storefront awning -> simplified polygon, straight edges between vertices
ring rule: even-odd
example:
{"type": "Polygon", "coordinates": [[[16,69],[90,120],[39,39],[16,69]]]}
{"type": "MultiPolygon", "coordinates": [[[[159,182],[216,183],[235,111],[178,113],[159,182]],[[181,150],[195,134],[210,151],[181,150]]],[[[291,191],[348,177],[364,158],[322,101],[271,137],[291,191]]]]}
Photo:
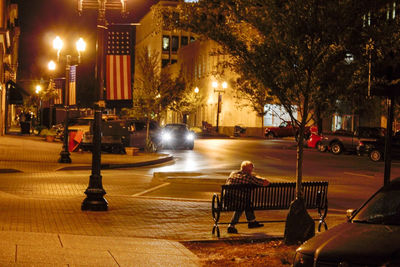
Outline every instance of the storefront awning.
{"type": "Polygon", "coordinates": [[[6,88],[8,96],[8,104],[12,104],[21,105],[23,104],[23,96],[29,96],[30,94],[25,91],[22,87],[18,85],[14,82],[10,80],[6,83],[6,88]]]}

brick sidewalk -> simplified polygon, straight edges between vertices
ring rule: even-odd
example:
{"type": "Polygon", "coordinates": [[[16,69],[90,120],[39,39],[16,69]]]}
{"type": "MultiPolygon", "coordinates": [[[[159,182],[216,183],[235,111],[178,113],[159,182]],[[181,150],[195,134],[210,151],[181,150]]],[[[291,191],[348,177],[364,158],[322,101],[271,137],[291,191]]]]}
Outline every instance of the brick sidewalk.
{"type": "MultiPolygon", "coordinates": [[[[153,177],[129,172],[122,172],[116,177],[113,170],[102,172],[109,208],[108,212],[82,212],[80,208],[88,182],[89,171],[56,171],[63,165],[56,162],[62,143],[47,143],[39,139],[12,137],[0,137],[0,169],[8,168],[21,169],[21,173],[0,173],[0,251],[0,266],[10,265],[27,266],[35,265],[46,266],[155,266],[198,266],[198,259],[178,242],[184,240],[217,240],[211,233],[213,224],[210,201],[183,201],[170,198],[152,198],[145,194],[138,197],[133,196],[166,182],[153,177]]],[[[234,236],[226,234],[226,225],[221,225],[221,237],[229,239],[234,238],[269,238],[283,235],[284,223],[268,223],[261,229],[247,229],[246,225],[238,225],[239,235],[234,236]]],[[[288,211],[266,211],[256,213],[259,220],[284,220],[288,211]]],[[[129,162],[154,159],[154,154],[141,156],[125,156],[115,155],[103,156],[103,161],[120,160],[124,157],[129,162]]],[[[344,220],[344,214],[328,213],[327,224],[331,227],[344,220]]],[[[86,163],[91,159],[89,155],[72,153],[73,166],[86,163]]],[[[229,221],[231,214],[224,214],[220,221],[229,221]]]]}
{"type": "MultiPolygon", "coordinates": [[[[20,136],[8,135],[6,136],[0,136],[0,169],[13,169],[25,172],[42,172],[55,171],[65,169],[91,169],[92,155],[90,152],[71,152],[72,164],[58,163],[59,155],[62,150],[62,142],[45,142],[43,137],[31,136],[20,136]]],[[[133,156],[126,155],[102,153],[101,158],[101,162],[104,168],[111,168],[120,165],[131,166],[139,166],[154,161],[165,162],[173,159],[170,155],[157,153],[139,153],[133,156]]]]}

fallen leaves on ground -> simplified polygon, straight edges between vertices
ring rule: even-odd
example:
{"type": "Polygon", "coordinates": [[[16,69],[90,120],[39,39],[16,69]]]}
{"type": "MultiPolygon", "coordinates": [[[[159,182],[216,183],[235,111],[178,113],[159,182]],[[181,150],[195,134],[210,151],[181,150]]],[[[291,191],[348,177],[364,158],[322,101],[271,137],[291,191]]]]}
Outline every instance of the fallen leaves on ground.
{"type": "Polygon", "coordinates": [[[238,240],[225,240],[216,242],[208,241],[194,241],[182,242],[188,249],[198,256],[203,266],[275,266],[289,266],[292,264],[295,251],[298,246],[293,245],[291,246],[284,244],[282,240],[268,240],[264,241],[238,240]]]}

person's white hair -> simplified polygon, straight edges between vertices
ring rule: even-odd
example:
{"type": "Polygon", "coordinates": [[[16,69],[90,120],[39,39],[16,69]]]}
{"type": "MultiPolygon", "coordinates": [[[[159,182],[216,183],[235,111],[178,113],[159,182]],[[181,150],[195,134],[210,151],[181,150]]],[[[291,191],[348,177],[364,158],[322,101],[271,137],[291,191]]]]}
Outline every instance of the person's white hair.
{"type": "Polygon", "coordinates": [[[253,169],[254,168],[254,164],[250,161],[244,161],[241,163],[241,167],[240,169],[241,171],[245,171],[247,172],[251,169],[249,168],[253,169]]]}

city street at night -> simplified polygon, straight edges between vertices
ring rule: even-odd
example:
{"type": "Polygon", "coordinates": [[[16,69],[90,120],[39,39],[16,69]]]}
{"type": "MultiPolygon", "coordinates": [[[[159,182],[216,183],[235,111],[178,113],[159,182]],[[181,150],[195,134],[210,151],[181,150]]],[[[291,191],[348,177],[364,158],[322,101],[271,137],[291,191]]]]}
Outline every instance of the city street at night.
{"type": "MultiPolygon", "coordinates": [[[[55,233],[63,242],[69,242],[71,250],[90,245],[94,237],[106,242],[112,237],[113,242],[121,241],[132,244],[139,238],[152,242],[173,242],[185,240],[215,240],[212,235],[211,196],[219,191],[230,171],[237,169],[242,159],[249,159],[255,162],[257,173],[273,181],[292,181],[295,175],[289,172],[295,162],[294,140],[232,139],[196,139],[194,150],[169,150],[161,151],[155,155],[140,153],[135,156],[119,156],[131,158],[130,163],[157,158],[173,157],[173,159],[156,165],[131,168],[106,169],[102,171],[103,182],[109,207],[108,212],[82,212],[80,208],[90,175],[90,161],[84,161],[84,157],[90,158],[90,153],[72,153],[73,164],[67,166],[56,162],[57,156],[62,146],[61,142],[48,143],[37,137],[1,137],[12,150],[12,154],[4,152],[6,146],[1,145],[0,163],[8,168],[2,169],[0,180],[2,218],[0,224],[3,233],[12,236],[16,235],[22,238],[21,233],[28,233],[34,239],[35,235],[41,233],[51,239],[55,233]],[[73,242],[73,237],[80,237],[86,240],[82,246],[73,242]],[[35,149],[37,153],[22,153],[29,148],[35,149]],[[263,156],[252,155],[251,151],[263,156]]],[[[330,228],[344,220],[346,209],[359,206],[382,182],[380,171],[382,163],[371,163],[366,157],[362,158],[354,155],[335,156],[327,153],[321,154],[317,150],[306,149],[305,166],[313,166],[312,162],[318,160],[319,164],[312,171],[313,176],[309,176],[305,169],[305,180],[325,180],[330,182],[328,197],[329,207],[327,222],[330,228]],[[342,163],[340,168],[334,167],[342,163]]],[[[258,238],[278,237],[283,235],[285,218],[287,211],[258,211],[258,218],[264,220],[281,220],[282,222],[269,223],[261,229],[242,229],[246,234],[258,238]]],[[[110,250],[116,262],[122,266],[117,254],[113,254],[114,245],[110,250]]],[[[100,250],[109,248],[106,243],[94,245],[100,250]]],[[[18,241],[11,241],[28,246],[36,242],[18,241]]],[[[393,165],[393,173],[399,172],[396,161],[393,165]]],[[[48,262],[63,262],[49,256],[48,262]]],[[[103,154],[103,161],[108,161],[108,154],[103,154]]],[[[224,214],[222,219],[227,220],[230,214],[224,214]]],[[[228,237],[223,228],[222,237],[228,237]]],[[[316,216],[316,211],[310,211],[311,215],[316,216]]],[[[40,257],[31,262],[40,261],[40,257]]]]}
{"type": "Polygon", "coordinates": [[[244,0],[0,0],[0,266],[115,266],[119,267],[176,266],[305,267],[340,266],[400,266],[400,0],[380,1],[244,0]]]}

